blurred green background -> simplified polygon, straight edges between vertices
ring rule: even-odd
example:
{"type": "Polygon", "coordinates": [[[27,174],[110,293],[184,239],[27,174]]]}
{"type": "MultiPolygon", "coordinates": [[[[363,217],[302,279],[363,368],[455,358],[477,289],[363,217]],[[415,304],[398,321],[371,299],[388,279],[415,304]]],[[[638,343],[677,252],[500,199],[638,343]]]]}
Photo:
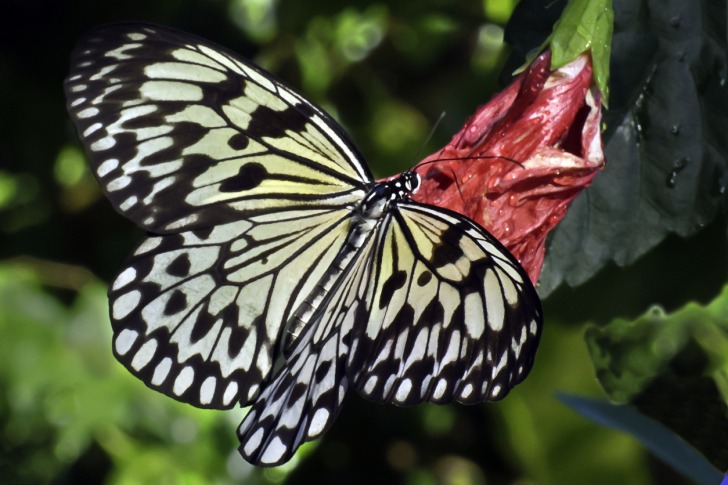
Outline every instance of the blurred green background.
{"type": "MultiPolygon", "coordinates": [[[[725,262],[725,220],[721,219],[688,241],[670,238],[628,270],[610,267],[579,289],[560,289],[545,302],[547,321],[533,374],[501,403],[472,406],[454,405],[399,408],[368,403],[351,393],[333,429],[322,440],[305,445],[288,465],[275,469],[254,469],[238,456],[235,429],[245,411],[216,412],[193,409],[148,389],[112,359],[105,289],[143,233],[112,210],[89,171],[63,103],[62,85],[74,41],[89,27],[108,21],[139,20],[161,23],[214,40],[270,70],[332,113],[352,135],[378,177],[400,172],[449,140],[469,115],[499,89],[498,79],[509,52],[502,33],[516,1],[482,1],[406,0],[395,3],[355,1],[183,0],[105,2],[12,0],[4,4],[0,32],[0,482],[12,484],[56,483],[165,484],[289,483],[520,484],[617,484],[681,483],[681,479],[628,436],[587,421],[556,400],[555,391],[603,397],[582,336],[587,319],[601,324],[616,316],[635,317],[657,302],[675,309],[686,301],[661,301],[649,277],[668,257],[686,261],[685,254],[717,254],[725,262]],[[615,315],[612,288],[621,281],[638,281],[617,303],[625,311],[615,315]],[[426,136],[442,111],[448,113],[429,142],[426,136]]],[[[728,278],[722,265],[685,297],[708,303],[728,278]]]]}

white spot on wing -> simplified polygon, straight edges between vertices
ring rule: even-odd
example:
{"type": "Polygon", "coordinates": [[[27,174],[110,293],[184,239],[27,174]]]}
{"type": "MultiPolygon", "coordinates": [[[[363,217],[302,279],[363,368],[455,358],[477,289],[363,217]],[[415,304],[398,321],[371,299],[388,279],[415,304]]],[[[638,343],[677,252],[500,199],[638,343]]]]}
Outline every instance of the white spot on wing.
{"type": "MultiPolygon", "coordinates": [[[[479,339],[482,335],[484,330],[485,318],[482,300],[480,294],[476,292],[467,295],[464,300],[465,325],[470,336],[475,339],[479,339]]],[[[486,299],[488,294],[486,290],[486,299]]],[[[490,310],[490,306],[488,306],[488,310],[490,310]]]]}
{"type": "Polygon", "coordinates": [[[157,349],[158,344],[156,339],[150,339],[143,344],[137,352],[134,357],[131,364],[132,368],[138,371],[142,370],[151,360],[154,356],[157,349]]]}
{"type": "Polygon", "coordinates": [[[524,325],[521,329],[521,335],[519,339],[512,339],[511,347],[516,358],[520,355],[523,344],[527,341],[527,331],[524,325]]]}
{"type": "Polygon", "coordinates": [[[445,379],[441,378],[439,378],[434,391],[432,397],[437,400],[441,399],[444,395],[444,394],[447,389],[447,383],[445,379]]]}
{"type": "Polygon", "coordinates": [[[175,380],[173,387],[173,391],[177,396],[181,395],[192,385],[194,378],[194,369],[190,366],[185,366],[181,371],[175,380]]]}
{"type": "Polygon", "coordinates": [[[210,83],[221,83],[227,79],[226,74],[218,70],[215,70],[208,67],[185,62],[158,62],[147,65],[144,69],[144,74],[151,79],[174,79],[210,83]]]}
{"type": "Polygon", "coordinates": [[[472,384],[468,383],[462,390],[460,394],[461,398],[465,399],[469,398],[473,391],[473,387],[472,384]]]}
{"type": "Polygon", "coordinates": [[[508,361],[508,348],[503,353],[500,360],[497,365],[493,367],[491,375],[492,375],[493,379],[497,378],[498,374],[504,369],[506,368],[508,361]]]}
{"type": "Polygon", "coordinates": [[[229,405],[237,394],[238,390],[238,382],[234,381],[229,382],[223,395],[223,405],[229,405]]]}
{"type": "MultiPolygon", "coordinates": [[[[89,118],[95,116],[99,113],[99,109],[95,107],[88,107],[76,113],[77,117],[82,119],[89,118]]],[[[83,136],[86,136],[85,132],[83,136]]]]}
{"type": "Polygon", "coordinates": [[[162,241],[162,237],[150,237],[143,241],[137,249],[134,254],[137,255],[143,254],[152,250],[156,248],[160,245],[162,241]]]}
{"type": "Polygon", "coordinates": [[[190,83],[174,81],[155,81],[144,82],[139,89],[140,95],[148,100],[157,101],[202,101],[204,95],[201,87],[190,83]]]}
{"type": "Polygon", "coordinates": [[[93,151],[101,151],[106,150],[113,147],[116,143],[115,138],[111,136],[107,136],[98,140],[90,145],[89,148],[93,151]]]}
{"type": "Polygon", "coordinates": [[[215,377],[209,376],[204,381],[200,388],[200,403],[205,405],[211,403],[215,392],[217,382],[215,377]]]}
{"type": "Polygon", "coordinates": [[[373,391],[376,385],[378,379],[377,376],[373,375],[371,376],[370,376],[365,384],[364,389],[363,389],[365,394],[371,394],[373,391]]]}
{"type": "Polygon", "coordinates": [[[136,279],[137,273],[135,268],[131,267],[127,267],[126,269],[119,274],[115,280],[112,285],[112,289],[116,291],[130,283],[136,279]]]}
{"type": "Polygon", "coordinates": [[[260,428],[248,439],[243,448],[244,452],[248,455],[252,455],[256,451],[260,445],[264,434],[264,429],[260,428]]]}
{"type": "Polygon", "coordinates": [[[329,419],[330,414],[328,410],[324,408],[319,408],[315,413],[308,428],[308,433],[309,437],[314,437],[320,435],[323,431],[329,419]]]}
{"type": "Polygon", "coordinates": [[[505,316],[505,310],[503,298],[498,278],[494,272],[490,269],[486,272],[485,279],[485,286],[484,290],[485,294],[486,308],[489,327],[494,331],[498,331],[502,330],[505,316]]]}
{"type": "Polygon", "coordinates": [[[256,396],[259,391],[259,387],[257,384],[250,386],[247,398],[248,401],[252,400],[256,396]]]}
{"type": "Polygon", "coordinates": [[[126,211],[138,203],[138,199],[136,195],[133,195],[129,197],[119,205],[119,207],[122,211],[126,211]]]}
{"type": "Polygon", "coordinates": [[[277,436],[269,443],[260,459],[261,463],[266,464],[272,464],[278,462],[283,456],[286,452],[287,448],[280,438],[277,436]]]}
{"type": "Polygon", "coordinates": [[[134,290],[120,296],[113,302],[112,311],[112,317],[116,320],[120,320],[124,318],[134,311],[141,301],[141,294],[138,290],[134,290]]]}
{"type": "Polygon", "coordinates": [[[138,331],[127,329],[123,329],[117,336],[115,340],[115,346],[116,352],[120,355],[124,355],[128,352],[135,342],[139,335],[138,331]]]}
{"type": "Polygon", "coordinates": [[[509,305],[514,306],[518,304],[519,297],[519,293],[514,285],[512,280],[506,276],[500,268],[496,268],[497,272],[498,271],[502,286],[502,292],[505,299],[509,305]]]}
{"type": "Polygon", "coordinates": [[[112,180],[106,186],[107,190],[111,192],[122,189],[128,186],[132,181],[131,177],[125,175],[112,180]]]}
{"type": "Polygon", "coordinates": [[[110,172],[115,169],[119,166],[119,159],[109,159],[98,165],[96,172],[99,177],[104,177],[110,172]]]}
{"type": "Polygon", "coordinates": [[[404,379],[400,384],[397,390],[396,394],[395,399],[400,402],[404,402],[410,394],[412,387],[412,381],[409,379],[404,379]]]}
{"type": "Polygon", "coordinates": [[[151,381],[151,385],[160,386],[164,382],[169,374],[170,368],[171,370],[172,359],[168,357],[164,357],[159,363],[156,367],[151,381]]]}

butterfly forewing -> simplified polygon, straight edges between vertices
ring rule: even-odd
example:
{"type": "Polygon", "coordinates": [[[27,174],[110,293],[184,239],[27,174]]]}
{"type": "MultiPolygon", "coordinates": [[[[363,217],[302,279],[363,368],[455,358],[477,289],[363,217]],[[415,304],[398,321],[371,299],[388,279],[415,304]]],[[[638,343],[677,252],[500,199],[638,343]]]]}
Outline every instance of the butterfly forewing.
{"type": "Polygon", "coordinates": [[[108,291],[116,357],[150,387],[197,406],[220,408],[253,404],[238,431],[243,457],[255,464],[276,465],[287,461],[302,443],[318,437],[332,425],[349,385],[371,400],[401,405],[457,401],[469,403],[500,399],[530,371],[541,330],[541,309],[536,293],[522,268],[493,237],[464,216],[436,207],[410,202],[406,190],[416,186],[417,175],[407,172],[393,184],[375,184],[361,157],[341,129],[328,115],[261,69],[211,42],[166,28],[142,24],[117,24],[96,29],[82,39],[72,56],[71,71],[65,86],[69,109],[102,188],[117,210],[151,233],[131,257],[108,291]]]}
{"type": "Polygon", "coordinates": [[[272,77],[223,48],[193,36],[150,25],[118,24],[98,28],[82,39],[72,56],[71,73],[65,85],[69,109],[90,157],[94,172],[115,208],[139,225],[158,234],[225,223],[254,211],[284,209],[293,204],[303,207],[338,206],[359,202],[371,177],[360,156],[328,115],[272,77]]]}
{"type": "Polygon", "coordinates": [[[141,226],[163,236],[154,236],[141,245],[110,289],[111,316],[115,332],[114,349],[119,360],[152,387],[178,399],[203,407],[228,407],[254,399],[275,363],[278,336],[293,310],[312,292],[345,240],[352,206],[360,201],[371,178],[358,154],[327,114],[250,63],[207,41],[155,25],[117,24],[96,29],[82,39],[72,56],[71,72],[65,87],[70,111],[91,160],[94,172],[115,208],[141,226]]]}

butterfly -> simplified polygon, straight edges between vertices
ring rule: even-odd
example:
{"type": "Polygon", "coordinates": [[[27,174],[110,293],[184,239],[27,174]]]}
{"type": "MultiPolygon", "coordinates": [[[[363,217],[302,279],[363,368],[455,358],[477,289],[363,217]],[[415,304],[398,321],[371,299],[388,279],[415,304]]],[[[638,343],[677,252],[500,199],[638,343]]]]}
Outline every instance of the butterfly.
{"type": "Polygon", "coordinates": [[[70,73],[65,83],[67,106],[101,188],[116,210],[149,233],[108,289],[114,356],[149,387],[197,407],[225,409],[238,405],[251,407],[237,431],[242,457],[254,464],[272,466],[287,462],[302,443],[319,437],[331,426],[350,387],[371,401],[401,405],[450,402],[473,403],[501,399],[530,372],[542,327],[541,303],[526,273],[504,247],[476,223],[456,212],[412,200],[421,180],[415,168],[385,182],[375,182],[363,158],[343,130],[328,114],[262,69],[212,42],[170,28],[129,22],[98,27],[81,39],[72,54],[70,73]]]}

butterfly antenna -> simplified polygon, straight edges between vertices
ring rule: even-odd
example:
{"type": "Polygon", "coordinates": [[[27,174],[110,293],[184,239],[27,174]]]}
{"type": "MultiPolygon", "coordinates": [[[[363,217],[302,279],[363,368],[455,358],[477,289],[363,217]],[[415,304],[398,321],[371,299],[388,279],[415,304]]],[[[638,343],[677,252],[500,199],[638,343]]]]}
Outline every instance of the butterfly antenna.
{"type": "Polygon", "coordinates": [[[415,168],[420,168],[431,164],[450,161],[459,162],[467,161],[472,160],[484,160],[501,159],[515,164],[524,169],[525,169],[524,164],[516,160],[509,157],[498,155],[474,155],[472,156],[449,157],[443,158],[437,158],[420,164],[415,168]]]}
{"type": "Polygon", "coordinates": [[[435,132],[446,115],[446,112],[442,111],[435,123],[433,125],[428,135],[415,154],[413,158],[415,160],[419,159],[425,147],[433,137],[435,132]]]}

